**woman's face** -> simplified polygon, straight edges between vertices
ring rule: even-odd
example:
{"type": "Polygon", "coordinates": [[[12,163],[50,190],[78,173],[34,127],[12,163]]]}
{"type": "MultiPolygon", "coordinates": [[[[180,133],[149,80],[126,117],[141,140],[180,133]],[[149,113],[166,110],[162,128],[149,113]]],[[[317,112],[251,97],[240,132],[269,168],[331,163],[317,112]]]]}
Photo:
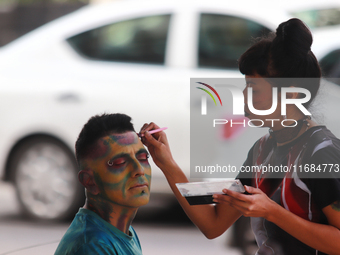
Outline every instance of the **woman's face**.
{"type": "MultiPolygon", "coordinates": [[[[266,115],[257,115],[253,113],[249,110],[248,103],[248,87],[252,88],[253,93],[252,98],[253,103],[253,107],[258,110],[267,110],[271,108],[273,100],[272,97],[272,85],[265,79],[256,73],[255,75],[245,75],[246,81],[246,88],[243,90],[245,102],[245,116],[252,120],[259,119],[263,121],[265,127],[272,127],[273,121],[267,121],[270,119],[282,120],[281,112],[280,99],[279,92],[278,97],[277,103],[278,102],[276,109],[272,114],[266,115]]],[[[254,121],[252,125],[261,125],[261,121],[254,121]]],[[[279,123],[278,121],[275,122],[279,123]]]]}

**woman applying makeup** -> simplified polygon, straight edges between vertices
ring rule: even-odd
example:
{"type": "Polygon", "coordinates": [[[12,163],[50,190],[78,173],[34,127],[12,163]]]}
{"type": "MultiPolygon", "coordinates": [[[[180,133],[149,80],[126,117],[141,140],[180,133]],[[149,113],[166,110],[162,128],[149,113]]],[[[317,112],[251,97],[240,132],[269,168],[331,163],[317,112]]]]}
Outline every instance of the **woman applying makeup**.
{"type": "MultiPolygon", "coordinates": [[[[154,161],[163,172],[179,202],[188,216],[207,238],[215,238],[223,233],[242,215],[250,217],[252,226],[259,249],[256,254],[282,254],[286,255],[323,254],[340,254],[340,186],[339,173],[331,167],[340,165],[340,141],[324,126],[320,126],[301,112],[295,105],[287,105],[286,115],[282,117],[280,106],[272,114],[265,116],[253,115],[245,104],[245,115],[250,119],[261,119],[271,130],[269,134],[259,139],[250,150],[243,166],[277,165],[317,167],[323,167],[328,175],[319,176],[311,175],[311,170],[307,174],[299,174],[293,171],[274,176],[262,172],[239,176],[248,194],[242,194],[226,190],[222,191],[228,195],[214,195],[215,205],[190,206],[177,190],[175,183],[189,182],[172,157],[168,142],[164,132],[151,135],[146,131],[159,128],[155,123],[145,124],[140,132],[145,134],[143,141],[148,147],[154,161]],[[296,119],[296,127],[283,127],[280,122],[287,119],[286,125],[293,124],[296,119]],[[277,119],[281,121],[272,122],[265,119],[277,119]]],[[[279,25],[275,34],[258,41],[243,54],[239,61],[240,71],[245,74],[247,87],[252,87],[252,96],[254,108],[260,110],[268,110],[272,104],[272,88],[277,87],[279,93],[282,87],[298,87],[307,89],[311,94],[311,100],[303,106],[308,108],[309,104],[315,97],[319,88],[321,73],[317,60],[311,50],[312,36],[307,27],[298,19],[292,19],[279,25]]],[[[288,93],[287,97],[291,99],[301,98],[299,93],[288,93]]],[[[243,91],[247,99],[247,88],[243,91]]]]}

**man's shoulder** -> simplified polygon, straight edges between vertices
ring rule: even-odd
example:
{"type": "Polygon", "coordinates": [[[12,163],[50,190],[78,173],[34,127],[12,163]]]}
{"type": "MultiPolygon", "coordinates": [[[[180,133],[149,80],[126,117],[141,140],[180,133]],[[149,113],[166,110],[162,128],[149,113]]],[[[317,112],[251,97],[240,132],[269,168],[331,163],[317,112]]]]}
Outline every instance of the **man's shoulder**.
{"type": "Polygon", "coordinates": [[[80,210],[75,217],[70,226],[63,237],[56,251],[55,255],[64,254],[75,254],[79,251],[83,249],[92,250],[89,248],[95,249],[96,247],[111,244],[114,239],[114,235],[112,235],[98,220],[97,218],[83,210],[80,210]]]}
{"type": "Polygon", "coordinates": [[[99,242],[105,243],[109,243],[116,239],[116,233],[111,229],[116,229],[111,225],[100,217],[100,216],[93,212],[85,209],[81,209],[77,215],[79,218],[79,232],[84,240],[84,243],[99,242]]]}

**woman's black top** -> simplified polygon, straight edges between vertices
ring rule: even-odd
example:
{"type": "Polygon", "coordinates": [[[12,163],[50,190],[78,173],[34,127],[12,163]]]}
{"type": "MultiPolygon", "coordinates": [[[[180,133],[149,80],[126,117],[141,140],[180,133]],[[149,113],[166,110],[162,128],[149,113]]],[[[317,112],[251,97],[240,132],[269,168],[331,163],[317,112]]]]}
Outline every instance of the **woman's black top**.
{"type": "MultiPolygon", "coordinates": [[[[237,178],[241,179],[243,184],[259,188],[275,201],[286,209],[299,216],[309,221],[324,224],[328,224],[327,219],[321,209],[335,202],[340,200],[340,140],[335,137],[324,125],[311,128],[298,138],[290,143],[282,146],[277,146],[275,141],[269,134],[258,140],[250,150],[244,165],[246,171],[239,174],[237,178]]],[[[294,255],[324,254],[304,244],[290,235],[274,224],[262,218],[252,218],[251,223],[259,249],[257,255],[275,254],[294,255]]]]}

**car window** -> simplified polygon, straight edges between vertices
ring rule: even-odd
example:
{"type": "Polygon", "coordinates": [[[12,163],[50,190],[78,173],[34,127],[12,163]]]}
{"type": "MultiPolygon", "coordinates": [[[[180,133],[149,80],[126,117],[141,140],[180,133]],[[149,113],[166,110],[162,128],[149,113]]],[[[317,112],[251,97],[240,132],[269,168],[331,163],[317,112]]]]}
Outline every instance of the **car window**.
{"type": "Polygon", "coordinates": [[[315,28],[329,26],[339,25],[340,23],[340,8],[325,8],[323,9],[315,9],[300,11],[291,12],[291,15],[298,18],[302,20],[311,28],[315,28]]]}
{"type": "Polygon", "coordinates": [[[255,38],[266,34],[270,32],[269,29],[253,21],[238,17],[225,15],[202,13],[200,19],[199,41],[198,54],[198,67],[221,68],[238,69],[237,59],[248,49],[251,44],[251,38],[255,38]]]}
{"type": "Polygon", "coordinates": [[[74,49],[82,55],[92,59],[110,61],[116,61],[153,64],[164,64],[167,37],[169,24],[171,15],[157,15],[127,20],[100,27],[95,29],[84,32],[67,39],[67,40],[74,49]]]}

